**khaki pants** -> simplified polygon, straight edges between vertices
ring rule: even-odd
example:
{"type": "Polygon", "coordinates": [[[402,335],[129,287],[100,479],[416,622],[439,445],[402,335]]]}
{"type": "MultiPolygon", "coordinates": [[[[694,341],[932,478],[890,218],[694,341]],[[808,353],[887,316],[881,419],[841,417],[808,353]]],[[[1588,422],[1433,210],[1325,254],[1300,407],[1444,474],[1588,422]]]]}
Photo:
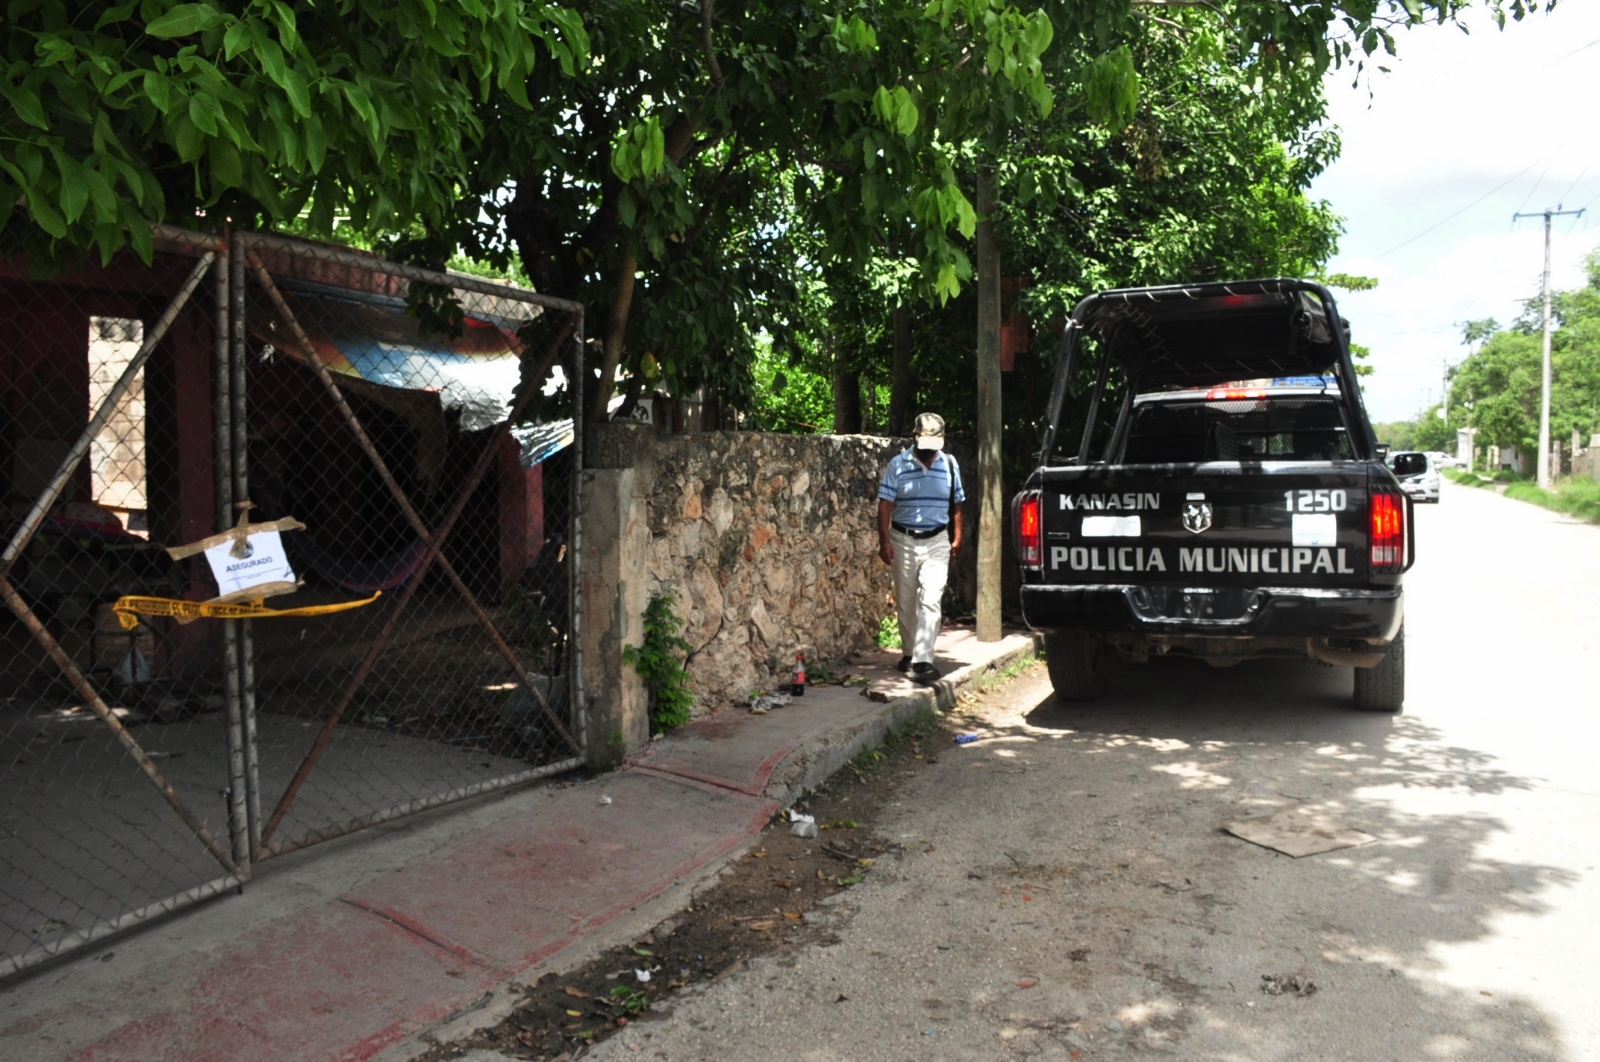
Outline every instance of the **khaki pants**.
{"type": "Polygon", "coordinates": [[[898,617],[902,640],[903,654],[911,656],[913,663],[932,663],[935,643],[941,624],[941,599],[947,581],[950,557],[950,542],[947,534],[941,533],[919,540],[892,528],[889,537],[895,553],[893,568],[898,617]]]}

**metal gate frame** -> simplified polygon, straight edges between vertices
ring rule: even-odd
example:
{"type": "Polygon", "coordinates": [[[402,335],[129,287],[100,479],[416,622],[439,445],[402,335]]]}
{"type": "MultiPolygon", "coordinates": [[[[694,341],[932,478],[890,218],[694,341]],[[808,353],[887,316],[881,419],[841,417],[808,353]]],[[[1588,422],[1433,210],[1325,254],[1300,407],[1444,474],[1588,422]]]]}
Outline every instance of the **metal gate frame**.
{"type": "MultiPolygon", "coordinates": [[[[485,445],[450,509],[436,528],[429,528],[385,463],[326,366],[313,357],[310,366],[411,527],[428,546],[418,569],[400,592],[383,627],[330,710],[319,733],[265,824],[261,824],[259,781],[251,770],[250,856],[254,860],[265,859],[425,809],[573,769],[584,763],[580,655],[577,650],[580,585],[577,576],[581,542],[576,501],[579,476],[571,476],[573,537],[569,574],[569,679],[577,738],[555,713],[493,621],[441,550],[474,490],[488,469],[496,449],[537,388],[527,386],[485,445]],[[290,841],[272,841],[281,823],[322,754],[354,696],[388,642],[423,575],[437,565],[517,677],[520,686],[532,696],[573,755],[566,759],[396,805],[290,841]]],[[[234,255],[243,262],[233,294],[234,305],[243,307],[246,273],[269,298],[279,319],[303,350],[313,350],[311,342],[255,248],[261,248],[404,278],[409,281],[474,291],[563,312],[568,318],[530,380],[542,381],[569,340],[576,342],[575,375],[582,379],[584,307],[580,304],[470,277],[441,273],[320,247],[311,250],[296,241],[273,236],[236,234],[234,255]]],[[[575,471],[581,468],[582,402],[574,402],[575,471]]],[[[247,480],[240,446],[234,446],[236,490],[244,491],[247,480]]],[[[253,675],[244,680],[246,715],[253,723],[253,675]]],[[[241,335],[231,357],[241,375],[245,356],[241,335]]],[[[235,422],[243,420],[243,395],[234,395],[235,422]]],[[[243,634],[243,658],[251,658],[248,626],[243,634]]]]}
{"type": "MultiPolygon", "coordinates": [[[[208,272],[212,273],[217,307],[217,352],[220,359],[226,354],[225,321],[228,285],[225,240],[163,227],[156,234],[170,249],[199,257],[196,265],[152,326],[135,356],[104,398],[0,556],[0,596],[99,719],[108,728],[177,815],[225,872],[199,885],[0,961],[0,976],[14,974],[133,925],[243,885],[250,875],[241,821],[234,815],[237,802],[230,799],[230,832],[233,838],[232,852],[224,849],[104,700],[92,682],[60,644],[9,580],[11,570],[48,516],[97,437],[180,312],[188,304],[208,272]]],[[[228,718],[230,786],[235,795],[244,792],[242,769],[244,754],[241,720],[230,703],[228,718]]]]}
{"type": "MultiPolygon", "coordinates": [[[[494,452],[537,387],[527,387],[487,442],[463,488],[437,527],[429,528],[389,470],[327,368],[313,357],[315,375],[427,549],[419,568],[398,595],[382,633],[370,647],[268,820],[263,824],[258,764],[253,637],[250,620],[222,620],[227,735],[229,847],[224,849],[9,580],[11,572],[162,338],[210,273],[215,297],[215,455],[218,529],[226,528],[248,495],[246,291],[252,279],[269,298],[282,322],[308,351],[312,345],[256,251],[309,255],[308,244],[278,236],[240,233],[207,234],[155,224],[157,249],[198,258],[184,283],[147,332],[137,353],[108,393],[0,556],[0,597],[222,870],[222,874],[198,885],[0,961],[0,980],[119,932],[233,889],[241,891],[260,860],[423,810],[580,767],[587,754],[581,647],[582,600],[579,573],[583,542],[579,497],[583,446],[583,401],[573,400],[573,473],[569,478],[568,671],[571,729],[556,715],[494,623],[441,551],[475,487],[487,471],[494,452]],[[272,842],[276,830],[327,745],[352,697],[382,650],[423,574],[437,565],[574,754],[566,759],[396,805],[293,841],[272,842]]],[[[583,378],[584,305],[465,275],[443,273],[318,246],[314,257],[371,272],[528,303],[565,314],[567,321],[546,353],[535,380],[543,380],[566,342],[575,343],[573,390],[583,378]]]]}

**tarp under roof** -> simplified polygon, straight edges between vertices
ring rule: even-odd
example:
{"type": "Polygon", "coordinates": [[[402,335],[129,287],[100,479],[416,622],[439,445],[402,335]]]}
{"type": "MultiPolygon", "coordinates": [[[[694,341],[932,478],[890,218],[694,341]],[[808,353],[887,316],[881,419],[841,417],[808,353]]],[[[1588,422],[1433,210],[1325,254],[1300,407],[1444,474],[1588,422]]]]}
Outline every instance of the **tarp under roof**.
{"type": "Polygon", "coordinates": [[[470,431],[492,426],[504,419],[519,380],[522,345],[516,335],[517,322],[469,314],[461,337],[424,337],[400,299],[299,281],[283,281],[283,295],[314,347],[314,352],[303,351],[262,295],[249,317],[255,337],[304,362],[313,355],[332,372],[386,387],[439,393],[442,408],[458,416],[460,429],[470,431]]]}

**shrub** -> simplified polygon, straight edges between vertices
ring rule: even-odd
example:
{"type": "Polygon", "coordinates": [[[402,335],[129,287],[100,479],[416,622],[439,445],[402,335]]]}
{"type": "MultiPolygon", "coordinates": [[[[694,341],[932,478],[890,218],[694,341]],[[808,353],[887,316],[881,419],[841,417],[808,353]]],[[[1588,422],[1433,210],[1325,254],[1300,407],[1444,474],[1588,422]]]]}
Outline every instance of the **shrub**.
{"type": "Polygon", "coordinates": [[[679,654],[687,654],[692,648],[678,633],[684,623],[673,611],[677,598],[675,592],[669,589],[650,600],[644,614],[644,636],[641,646],[625,646],[622,656],[624,662],[634,667],[644,684],[649,696],[648,711],[652,735],[668,732],[689,722],[693,699],[686,680],[688,675],[679,654]]]}

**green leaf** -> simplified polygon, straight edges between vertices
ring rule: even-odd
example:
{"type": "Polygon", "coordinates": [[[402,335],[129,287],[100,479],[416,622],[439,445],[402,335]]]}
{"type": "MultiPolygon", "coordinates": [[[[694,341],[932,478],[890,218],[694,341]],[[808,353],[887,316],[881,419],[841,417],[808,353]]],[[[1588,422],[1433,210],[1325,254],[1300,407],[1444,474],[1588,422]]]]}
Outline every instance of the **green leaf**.
{"type": "Polygon", "coordinates": [[[220,108],[214,98],[201,90],[189,98],[188,116],[198,129],[210,137],[215,137],[218,133],[218,119],[220,115],[220,108]]]}
{"type": "Polygon", "coordinates": [[[183,162],[190,163],[197,161],[205,152],[205,137],[186,113],[175,116],[171,123],[173,144],[183,162]]]}
{"type": "Polygon", "coordinates": [[[303,118],[311,118],[312,112],[309,87],[304,77],[295,68],[287,67],[283,71],[281,84],[295,112],[303,118]]]}
{"type": "Polygon", "coordinates": [[[4,87],[5,98],[11,103],[17,114],[24,122],[42,130],[50,130],[49,122],[39,97],[31,88],[24,84],[4,87]]]}
{"type": "Polygon", "coordinates": [[[251,46],[252,36],[249,24],[242,21],[237,21],[227,29],[224,38],[224,55],[227,60],[231,60],[251,46]]]}
{"type": "Polygon", "coordinates": [[[221,138],[211,140],[209,154],[211,173],[213,181],[225,187],[239,187],[243,182],[242,164],[239,152],[229,140],[221,138]]]}
{"type": "Polygon", "coordinates": [[[97,220],[103,223],[115,222],[119,212],[118,199],[111,185],[101,173],[92,168],[84,167],[83,174],[94,209],[97,220]]]}
{"type": "Polygon", "coordinates": [[[178,5],[145,25],[145,34],[159,38],[173,38],[190,36],[220,21],[225,17],[208,4],[191,3],[178,5]]]}
{"type": "Polygon", "coordinates": [[[320,172],[326,155],[327,139],[320,119],[314,114],[309,116],[303,124],[306,158],[312,173],[320,172]]]}
{"type": "Polygon", "coordinates": [[[30,194],[28,198],[28,206],[30,215],[36,224],[48,234],[57,239],[64,238],[69,230],[67,224],[42,195],[30,194]]]}
{"type": "Polygon", "coordinates": [[[886,125],[891,125],[894,117],[894,102],[890,90],[886,87],[880,85],[873,97],[873,106],[875,115],[886,125]]]}
{"type": "Polygon", "coordinates": [[[649,177],[660,173],[664,167],[665,160],[664,151],[664,133],[657,118],[653,117],[646,123],[646,136],[640,152],[640,168],[644,176],[649,177]]]}
{"type": "Polygon", "coordinates": [[[909,91],[902,86],[897,86],[894,91],[894,127],[901,136],[909,136],[916,128],[919,118],[919,113],[909,91]]]}
{"type": "Polygon", "coordinates": [[[67,224],[75,222],[82,214],[88,203],[89,189],[82,169],[77,162],[57,149],[53,153],[60,179],[59,200],[62,214],[67,224]]]}
{"type": "Polygon", "coordinates": [[[148,222],[130,209],[124,209],[123,219],[129,243],[141,260],[147,264],[151,262],[153,257],[153,244],[152,235],[148,222]]]}
{"type": "Polygon", "coordinates": [[[1025,33],[1026,44],[1031,54],[1036,57],[1042,55],[1049,47],[1053,40],[1054,27],[1048,15],[1043,9],[1038,9],[1028,23],[1025,33]]]}
{"type": "Polygon", "coordinates": [[[143,88],[145,95],[162,114],[169,114],[172,108],[172,80],[162,73],[153,70],[146,73],[143,80],[143,88]]]}

